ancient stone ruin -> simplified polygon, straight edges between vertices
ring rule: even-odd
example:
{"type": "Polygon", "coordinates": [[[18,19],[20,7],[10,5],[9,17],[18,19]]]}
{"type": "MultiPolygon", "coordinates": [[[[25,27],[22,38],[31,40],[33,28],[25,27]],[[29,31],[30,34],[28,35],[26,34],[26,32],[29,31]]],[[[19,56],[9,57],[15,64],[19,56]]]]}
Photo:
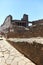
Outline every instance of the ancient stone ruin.
{"type": "Polygon", "coordinates": [[[4,22],[1,26],[1,31],[0,29],[1,33],[4,33],[6,35],[4,36],[11,37],[15,37],[19,38],[17,37],[24,38],[37,37],[41,37],[42,36],[43,38],[43,33],[42,35],[43,31],[43,19],[34,21],[30,21],[28,20],[28,16],[29,15],[25,14],[24,13],[23,18],[20,19],[22,20],[13,20],[12,16],[11,15],[7,16],[4,22]],[[33,25],[29,26],[30,22],[32,24],[33,25]]]}
{"type": "MultiPolygon", "coordinates": [[[[1,35],[2,33],[5,37],[10,38],[28,38],[39,37],[43,37],[43,19],[35,21],[31,21],[33,22],[29,21],[28,20],[28,16],[29,15],[25,14],[24,13],[23,18],[20,19],[22,20],[13,20],[11,15],[7,16],[4,22],[1,26],[1,31],[0,29],[1,35]],[[33,25],[29,26],[30,22],[31,23],[33,25]]],[[[36,42],[31,43],[25,42],[13,42],[6,40],[9,42],[10,42],[11,45],[23,54],[24,54],[24,56],[31,60],[33,62],[37,65],[43,65],[43,44],[40,43],[40,44],[36,42]]]]}

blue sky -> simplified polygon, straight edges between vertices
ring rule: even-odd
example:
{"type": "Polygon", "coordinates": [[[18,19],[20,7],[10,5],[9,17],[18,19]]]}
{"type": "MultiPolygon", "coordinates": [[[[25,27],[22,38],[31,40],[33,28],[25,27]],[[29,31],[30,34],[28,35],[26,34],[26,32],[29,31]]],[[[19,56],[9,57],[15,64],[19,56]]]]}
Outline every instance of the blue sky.
{"type": "Polygon", "coordinates": [[[41,19],[43,19],[43,0],[0,0],[0,25],[3,23],[7,15],[8,16],[10,13],[13,17],[13,19],[21,19],[23,15],[24,14],[28,14],[29,16],[29,20],[31,21],[41,19]]]}

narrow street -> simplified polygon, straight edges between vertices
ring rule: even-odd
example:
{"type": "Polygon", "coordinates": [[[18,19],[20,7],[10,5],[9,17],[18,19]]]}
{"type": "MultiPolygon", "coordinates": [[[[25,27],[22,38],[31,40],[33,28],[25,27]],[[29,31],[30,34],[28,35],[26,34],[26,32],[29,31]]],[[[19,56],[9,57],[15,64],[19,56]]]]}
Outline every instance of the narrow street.
{"type": "Polygon", "coordinates": [[[23,55],[19,52],[12,46],[8,43],[4,37],[1,38],[0,36],[0,65],[36,65],[30,61],[30,60],[25,57],[23,56],[25,55],[23,55]]]}

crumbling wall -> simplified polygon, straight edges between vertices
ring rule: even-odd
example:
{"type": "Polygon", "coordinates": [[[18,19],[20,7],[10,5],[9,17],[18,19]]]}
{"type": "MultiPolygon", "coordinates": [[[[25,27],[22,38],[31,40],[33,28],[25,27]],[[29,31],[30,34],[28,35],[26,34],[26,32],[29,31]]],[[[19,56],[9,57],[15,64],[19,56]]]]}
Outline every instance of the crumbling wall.
{"type": "Polygon", "coordinates": [[[30,29],[28,30],[23,29],[25,28],[21,28],[19,29],[20,28],[16,28],[15,27],[14,32],[8,32],[7,37],[11,37],[18,38],[25,38],[38,37],[43,37],[43,25],[41,25],[37,26],[33,27],[33,26],[27,29],[30,29]]]}
{"type": "Polygon", "coordinates": [[[11,23],[12,17],[11,15],[10,15],[8,16],[7,16],[4,22],[1,26],[1,31],[3,32],[7,31],[5,30],[13,25],[11,23]]]}

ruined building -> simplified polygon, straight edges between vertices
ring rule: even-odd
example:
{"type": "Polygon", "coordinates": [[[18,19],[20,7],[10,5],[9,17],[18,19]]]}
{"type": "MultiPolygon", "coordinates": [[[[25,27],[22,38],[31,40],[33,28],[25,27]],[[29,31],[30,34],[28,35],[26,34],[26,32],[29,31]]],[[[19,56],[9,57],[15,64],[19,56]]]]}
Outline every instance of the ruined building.
{"type": "Polygon", "coordinates": [[[28,25],[28,15],[24,14],[22,19],[20,20],[13,20],[11,21],[13,25],[20,26],[22,26],[27,27],[28,25]]]}
{"type": "Polygon", "coordinates": [[[22,26],[27,27],[28,25],[28,15],[24,14],[23,16],[24,17],[20,19],[22,20],[13,20],[11,15],[7,16],[4,22],[1,26],[4,26],[6,24],[8,26],[7,24],[10,24],[18,26],[22,26]]]}
{"type": "Polygon", "coordinates": [[[14,31],[13,30],[12,28],[15,26],[17,27],[18,26],[28,27],[28,15],[24,14],[23,16],[24,17],[20,19],[22,20],[13,20],[11,15],[7,16],[4,22],[1,26],[1,31],[6,32],[10,27],[10,30],[14,31]]]}
{"type": "MultiPolygon", "coordinates": [[[[41,30],[43,32],[43,19],[40,20],[36,20],[36,21],[30,21],[28,20],[28,15],[26,14],[23,15],[23,17],[21,18],[21,20],[13,20],[12,16],[10,15],[6,17],[5,21],[4,21],[4,23],[1,25],[0,31],[5,33],[8,33],[8,32],[14,32],[14,34],[13,34],[14,37],[18,36],[18,37],[21,36],[21,37],[33,37],[36,36],[37,37],[37,36],[43,36],[43,34],[41,33],[41,30]],[[30,23],[33,25],[29,26],[30,23]],[[16,34],[14,35],[14,34],[16,34]],[[16,35],[16,36],[15,35],[16,35]]],[[[12,33],[8,35],[11,35],[12,33]]],[[[12,37],[12,36],[11,37],[12,37]]]]}

